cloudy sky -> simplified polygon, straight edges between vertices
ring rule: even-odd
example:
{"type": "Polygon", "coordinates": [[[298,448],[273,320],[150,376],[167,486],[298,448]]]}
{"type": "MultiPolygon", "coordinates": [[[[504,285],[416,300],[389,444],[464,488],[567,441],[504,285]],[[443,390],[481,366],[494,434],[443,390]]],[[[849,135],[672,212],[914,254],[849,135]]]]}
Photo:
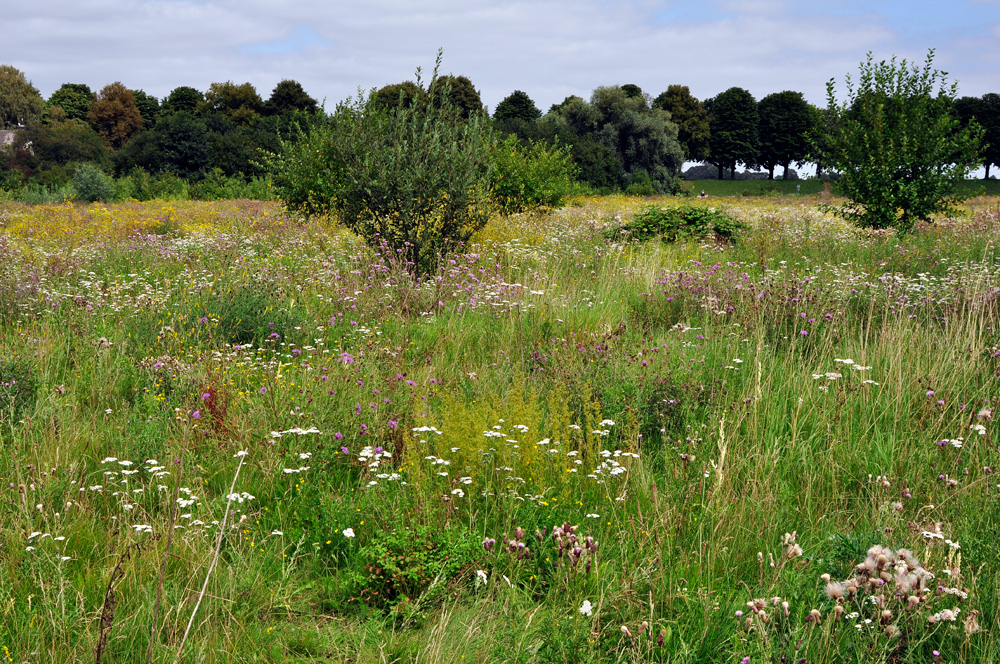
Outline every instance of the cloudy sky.
{"type": "Polygon", "coordinates": [[[572,93],[586,98],[596,86],[633,83],[654,96],[673,83],[685,84],[702,100],[735,85],[746,88],[756,97],[787,89],[801,91],[813,103],[825,105],[825,82],[833,76],[843,90],[843,79],[871,50],[877,59],[899,56],[922,62],[929,48],[937,49],[935,65],[960,83],[960,96],[1000,92],[1000,0],[798,0],[513,0],[367,0],[363,2],[308,0],[40,0],[34,2],[0,2],[0,63],[20,68],[46,98],[64,82],[85,83],[96,90],[115,80],[161,98],[181,84],[204,90],[214,81],[252,82],[265,100],[279,79],[294,78],[329,108],[355,91],[413,78],[417,65],[431,71],[438,48],[444,48],[443,72],[469,76],[490,109],[516,88],[527,92],[543,111],[572,93]]]}

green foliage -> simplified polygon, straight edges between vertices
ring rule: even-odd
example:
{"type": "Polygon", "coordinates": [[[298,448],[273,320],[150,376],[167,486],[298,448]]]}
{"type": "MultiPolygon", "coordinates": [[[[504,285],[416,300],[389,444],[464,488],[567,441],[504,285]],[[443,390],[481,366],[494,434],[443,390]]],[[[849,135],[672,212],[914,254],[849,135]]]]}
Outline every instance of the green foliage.
{"type": "Polygon", "coordinates": [[[19,132],[14,144],[15,150],[14,161],[29,171],[44,171],[78,162],[92,162],[104,166],[110,162],[110,154],[102,137],[88,125],[80,121],[71,119],[64,121],[33,125],[19,132]]]}
{"type": "Polygon", "coordinates": [[[64,83],[52,94],[47,103],[49,108],[58,107],[64,111],[66,118],[87,122],[89,109],[94,97],[92,90],[85,84],[64,83]]]}
{"type": "Polygon", "coordinates": [[[403,81],[403,82],[384,86],[375,93],[374,103],[377,108],[387,111],[402,107],[409,108],[417,101],[426,96],[426,92],[418,85],[411,81],[403,81]]]}
{"type": "Polygon", "coordinates": [[[256,177],[248,179],[240,175],[227,176],[220,168],[214,168],[200,181],[190,185],[190,198],[197,200],[228,200],[242,198],[258,200],[266,200],[270,198],[267,178],[256,177]]]}
{"type": "Polygon", "coordinates": [[[135,166],[126,174],[118,178],[115,183],[117,198],[122,200],[133,199],[141,201],[158,200],[185,200],[190,198],[188,181],[169,173],[159,173],[151,175],[141,167],[135,166]]]}
{"type": "Polygon", "coordinates": [[[203,93],[196,89],[188,86],[181,86],[171,91],[163,101],[161,109],[164,113],[177,113],[181,112],[194,113],[204,101],[205,97],[203,93]]]}
{"type": "Polygon", "coordinates": [[[756,164],[759,147],[759,115],[756,101],[748,91],[738,87],[734,87],[705,102],[710,121],[709,162],[719,167],[722,180],[722,169],[727,168],[735,174],[737,164],[742,164],[748,168],[756,164]]]}
{"type": "Polygon", "coordinates": [[[163,116],[154,128],[141,133],[123,149],[115,154],[115,166],[118,173],[126,172],[137,166],[151,173],[172,173],[187,179],[198,179],[210,168],[209,137],[208,129],[203,121],[189,113],[179,112],[163,116]]]}
{"type": "Polygon", "coordinates": [[[33,123],[40,118],[44,109],[44,101],[38,91],[21,71],[9,65],[0,65],[0,129],[33,123]]]}
{"type": "Polygon", "coordinates": [[[284,338],[298,322],[290,314],[273,290],[264,284],[249,283],[218,294],[217,298],[196,309],[196,325],[207,334],[228,344],[240,344],[261,343],[273,333],[284,338]],[[201,318],[208,318],[204,323],[201,318]]]}
{"type": "Polygon", "coordinates": [[[712,236],[728,242],[734,241],[739,234],[750,229],[747,225],[723,210],[695,205],[688,204],[675,207],[665,207],[651,206],[635,216],[633,220],[622,226],[605,231],[606,238],[618,238],[624,235],[630,239],[642,241],[657,237],[668,243],[712,236]]]}
{"type": "Polygon", "coordinates": [[[137,90],[132,90],[132,92],[136,105],[140,112],[143,122],[143,128],[149,128],[154,126],[158,117],[160,110],[160,104],[156,97],[147,94],[142,89],[137,90]]]}
{"type": "Polygon", "coordinates": [[[757,162],[769,171],[769,179],[773,179],[774,167],[779,165],[784,167],[786,180],[790,163],[804,163],[809,152],[809,136],[812,130],[815,118],[811,108],[800,92],[784,91],[766,96],[758,103],[760,149],[757,162]]]}
{"type": "Polygon", "coordinates": [[[458,111],[462,118],[468,118],[474,115],[484,112],[484,106],[479,93],[474,87],[470,79],[464,76],[445,75],[435,77],[429,86],[428,93],[435,104],[444,105],[458,111]]]}
{"type": "Polygon", "coordinates": [[[76,166],[73,176],[73,183],[77,199],[86,202],[110,202],[116,199],[116,191],[113,179],[92,163],[83,163],[76,166]]]}
{"type": "Polygon", "coordinates": [[[276,85],[264,106],[264,113],[271,115],[279,115],[292,112],[316,113],[318,109],[317,101],[307,94],[300,83],[294,80],[284,79],[276,85]]]}
{"type": "Polygon", "coordinates": [[[655,98],[652,103],[653,107],[670,112],[671,119],[678,127],[678,141],[683,149],[686,161],[702,161],[708,157],[709,151],[710,124],[708,114],[704,104],[691,94],[688,86],[670,85],[667,90],[655,98]]]}
{"type": "Polygon", "coordinates": [[[492,198],[498,208],[508,214],[540,207],[560,207],[575,189],[574,178],[575,168],[568,149],[560,146],[553,147],[541,142],[522,143],[513,135],[495,143],[490,159],[492,172],[492,198]]]}
{"type": "Polygon", "coordinates": [[[449,584],[464,572],[470,572],[476,562],[484,557],[484,551],[475,534],[464,529],[420,526],[416,528],[377,532],[372,541],[362,547],[349,574],[352,596],[356,599],[383,610],[394,609],[399,617],[406,619],[422,607],[439,602],[449,584]]]}
{"type": "Polygon", "coordinates": [[[38,387],[38,381],[35,370],[30,362],[20,357],[15,357],[0,360],[0,423],[10,423],[17,422],[22,415],[33,407],[37,399],[38,387]]]}
{"type": "Polygon", "coordinates": [[[373,245],[386,244],[419,271],[431,268],[441,254],[457,243],[466,241],[487,222],[490,214],[490,156],[494,139],[488,118],[478,112],[459,122],[464,110],[451,104],[447,85],[436,85],[436,77],[430,85],[439,92],[433,104],[425,101],[391,111],[381,109],[374,94],[340,103],[329,122],[317,125],[296,143],[282,140],[281,151],[268,159],[277,196],[292,209],[311,214],[335,214],[347,227],[373,245]]]}
{"type": "Polygon", "coordinates": [[[871,53],[861,65],[857,85],[847,76],[847,98],[838,104],[832,78],[827,85],[828,110],[826,132],[831,165],[841,172],[836,188],[851,200],[833,209],[839,214],[866,227],[910,230],[917,220],[928,220],[933,213],[951,211],[965,196],[955,188],[980,161],[982,131],[972,127],[961,128],[952,110],[958,83],[947,84],[947,74],[933,68],[934,51],[930,50],[922,68],[902,60],[875,62],[871,53]]]}
{"type": "Polygon", "coordinates": [[[516,90],[498,104],[493,115],[494,119],[500,121],[518,121],[531,122],[536,120],[541,117],[541,112],[528,95],[524,91],[516,90]]]}
{"type": "Polygon", "coordinates": [[[676,178],[684,159],[682,150],[677,140],[677,127],[670,120],[668,113],[658,108],[651,110],[644,97],[629,96],[619,87],[603,87],[595,90],[589,103],[577,97],[571,97],[552,109],[540,122],[543,137],[569,146],[579,170],[579,178],[599,190],[623,190],[635,179],[643,183],[646,176],[652,181],[655,193],[672,192],[676,186],[676,178]]]}
{"type": "Polygon", "coordinates": [[[212,83],[205,94],[205,100],[200,109],[202,113],[211,112],[221,113],[235,124],[241,126],[250,124],[264,109],[264,103],[254,87],[251,83],[236,84],[231,81],[227,81],[223,83],[212,83]]]}

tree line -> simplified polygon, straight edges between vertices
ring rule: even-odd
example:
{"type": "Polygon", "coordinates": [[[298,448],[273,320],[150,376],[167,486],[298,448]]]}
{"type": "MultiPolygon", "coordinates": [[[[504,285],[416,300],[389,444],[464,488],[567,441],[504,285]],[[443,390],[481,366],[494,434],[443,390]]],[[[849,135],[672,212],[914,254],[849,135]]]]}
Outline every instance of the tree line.
{"type": "MultiPolygon", "coordinates": [[[[0,129],[16,129],[0,157],[0,188],[14,188],[29,181],[56,186],[69,181],[78,163],[89,163],[120,177],[135,174],[177,177],[192,183],[218,176],[248,180],[266,176],[261,154],[277,152],[283,140],[307,134],[310,127],[329,121],[329,116],[296,80],[281,80],[265,101],[251,83],[213,83],[203,92],[187,85],[176,88],[161,100],[116,81],[95,92],[83,83],[65,83],[45,101],[20,70],[0,65],[0,129]]],[[[636,194],[668,193],[676,189],[677,178],[685,161],[710,164],[715,178],[736,177],[737,167],[764,170],[771,179],[779,166],[787,179],[792,167],[815,162],[821,171],[831,165],[827,143],[829,111],[812,105],[797,91],[775,92],[757,101],[749,91],[736,86],[704,101],[693,96],[687,85],[672,85],[654,97],[633,84],[599,87],[586,99],[572,95],[543,113],[526,93],[517,89],[502,100],[490,115],[470,78],[450,75],[437,77],[432,85],[445,87],[449,100],[466,119],[474,115],[490,120],[497,131],[527,144],[559,145],[568,152],[579,181],[596,192],[625,191],[636,194]]],[[[982,167],[1000,164],[1000,94],[951,100],[953,114],[963,128],[975,126],[983,129],[982,167]]],[[[431,91],[409,81],[384,86],[372,94],[381,108],[409,107],[431,91]]]]}

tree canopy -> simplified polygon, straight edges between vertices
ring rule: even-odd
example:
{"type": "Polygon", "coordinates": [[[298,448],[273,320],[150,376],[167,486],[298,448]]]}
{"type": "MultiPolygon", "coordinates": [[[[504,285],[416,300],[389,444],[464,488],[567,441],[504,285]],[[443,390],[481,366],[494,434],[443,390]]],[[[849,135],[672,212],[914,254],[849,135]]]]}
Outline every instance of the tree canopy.
{"type": "Polygon", "coordinates": [[[170,113],[185,112],[194,113],[203,102],[205,98],[203,93],[196,89],[188,86],[180,86],[171,91],[163,101],[161,107],[161,111],[165,113],[170,113]]]}
{"type": "Polygon", "coordinates": [[[810,147],[808,137],[814,122],[814,114],[801,92],[785,91],[767,95],[758,103],[759,119],[759,149],[758,163],[768,170],[769,179],[773,179],[775,166],[781,165],[785,170],[784,179],[786,179],[791,162],[802,163],[806,161],[810,147]]]}
{"type": "Polygon", "coordinates": [[[286,79],[281,81],[276,85],[264,106],[264,112],[269,115],[279,115],[291,112],[297,112],[315,113],[318,109],[318,102],[307,94],[301,84],[294,80],[286,79]]]}
{"type": "Polygon", "coordinates": [[[440,106],[440,96],[446,89],[449,104],[464,118],[468,118],[473,114],[482,112],[484,108],[480,95],[473,85],[470,79],[464,76],[444,75],[433,78],[428,91],[440,106]]]}
{"type": "Polygon", "coordinates": [[[202,110],[219,112],[235,124],[243,126],[250,124],[263,111],[264,103],[252,84],[248,82],[236,84],[231,81],[227,81],[223,83],[212,83],[206,92],[202,110]]]}
{"type": "Polygon", "coordinates": [[[759,117],[757,103],[751,93],[739,87],[733,87],[704,103],[708,112],[711,136],[709,140],[710,152],[709,161],[719,168],[719,179],[723,178],[724,169],[728,168],[733,175],[738,163],[750,167],[756,164],[759,147],[759,117]]]}
{"type": "Polygon", "coordinates": [[[64,112],[66,118],[87,122],[89,110],[95,96],[87,84],[63,83],[50,97],[47,103],[50,109],[54,107],[60,107],[64,112]]]}
{"type": "Polygon", "coordinates": [[[44,101],[38,91],[25,76],[23,72],[9,65],[0,65],[0,128],[14,127],[30,124],[40,118],[44,109],[44,101]]]}
{"type": "Polygon", "coordinates": [[[708,158],[710,130],[708,113],[703,103],[691,94],[688,86],[680,85],[670,85],[666,90],[655,98],[652,103],[653,107],[670,112],[671,120],[678,126],[678,139],[687,161],[702,161],[708,158]]]}
{"type": "Polygon", "coordinates": [[[88,114],[89,123],[104,138],[111,150],[116,150],[124,146],[143,126],[142,116],[136,104],[132,91],[119,82],[115,82],[104,87],[96,96],[88,114]]]}
{"type": "Polygon", "coordinates": [[[498,104],[494,112],[494,119],[498,120],[531,122],[541,117],[541,113],[531,98],[524,91],[516,90],[498,104]]]}
{"type": "Polygon", "coordinates": [[[848,75],[846,98],[838,102],[833,79],[827,83],[828,111],[827,135],[831,161],[841,174],[836,187],[851,200],[835,209],[844,217],[873,228],[893,227],[903,231],[909,230],[917,220],[926,220],[934,213],[949,210],[964,197],[955,186],[981,163],[981,130],[974,126],[962,128],[953,109],[958,84],[947,84],[947,74],[933,68],[934,51],[930,50],[922,68],[905,60],[874,61],[872,54],[862,63],[856,83],[848,75]]]}

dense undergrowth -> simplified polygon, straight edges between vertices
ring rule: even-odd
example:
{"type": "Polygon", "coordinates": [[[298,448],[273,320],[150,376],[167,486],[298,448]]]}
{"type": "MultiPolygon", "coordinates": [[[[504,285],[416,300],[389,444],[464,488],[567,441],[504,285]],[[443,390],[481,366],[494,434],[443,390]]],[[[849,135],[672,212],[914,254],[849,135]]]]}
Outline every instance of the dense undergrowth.
{"type": "Polygon", "coordinates": [[[585,199],[559,212],[498,217],[432,274],[415,279],[389,251],[372,250],[331,222],[298,220],[269,203],[133,202],[110,206],[0,204],[0,650],[6,662],[60,662],[133,661],[174,662],[200,662],[397,661],[442,662],[989,662],[1000,658],[1000,485],[994,420],[1000,365],[996,201],[976,199],[967,216],[920,227],[908,237],[863,232],[816,211],[814,203],[775,200],[709,201],[748,228],[733,239],[639,243],[611,234],[650,203],[624,198],[585,199]]]}

